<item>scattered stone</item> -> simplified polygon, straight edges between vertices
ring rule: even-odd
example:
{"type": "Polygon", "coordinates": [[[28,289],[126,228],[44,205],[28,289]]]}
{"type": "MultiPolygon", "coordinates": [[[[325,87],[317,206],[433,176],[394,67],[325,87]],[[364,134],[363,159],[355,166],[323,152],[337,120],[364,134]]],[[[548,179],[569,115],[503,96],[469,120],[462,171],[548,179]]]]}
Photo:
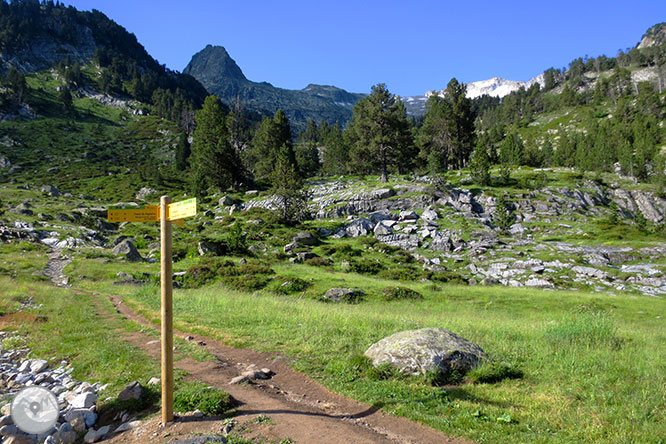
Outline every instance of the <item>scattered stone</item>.
{"type": "Polygon", "coordinates": [[[143,386],[137,381],[134,381],[130,383],[119,393],[118,398],[120,401],[124,401],[132,399],[138,400],[142,397],[144,390],[143,386]]]}
{"type": "Polygon", "coordinates": [[[311,259],[318,257],[320,257],[318,255],[312,252],[297,252],[296,255],[297,259],[302,262],[311,259]]]}
{"type": "Polygon", "coordinates": [[[555,288],[554,284],[544,279],[540,278],[531,278],[524,282],[524,285],[528,287],[541,288],[555,288]]]}
{"type": "Polygon", "coordinates": [[[396,333],[379,341],[368,348],[365,355],[372,359],[374,367],[388,363],[404,373],[411,374],[425,374],[431,372],[437,372],[445,377],[454,371],[465,373],[479,364],[486,356],[485,352],[477,345],[444,328],[424,328],[424,329],[404,331],[396,333]]]}
{"type": "Polygon", "coordinates": [[[419,217],[418,215],[415,211],[409,210],[405,211],[400,211],[398,220],[401,221],[415,221],[420,218],[419,217]]]}
{"type": "Polygon", "coordinates": [[[249,378],[248,377],[243,375],[240,375],[235,377],[230,380],[229,385],[240,384],[245,382],[249,382],[249,378]]]}
{"type": "Polygon", "coordinates": [[[376,236],[381,236],[394,234],[391,228],[383,223],[384,222],[378,222],[373,231],[376,236]]]}
{"type": "Polygon", "coordinates": [[[91,428],[84,437],[84,443],[93,443],[98,441],[102,439],[110,430],[110,426],[105,426],[97,430],[91,428]]]}
{"type": "Polygon", "coordinates": [[[112,251],[114,255],[123,256],[131,262],[143,261],[142,257],[130,239],[123,239],[119,244],[114,247],[112,251]]]}
{"type": "Polygon", "coordinates": [[[428,209],[424,210],[421,216],[423,220],[428,221],[433,221],[438,219],[438,215],[437,212],[431,209],[428,209]]]}
{"type": "Polygon", "coordinates": [[[342,302],[349,303],[358,303],[365,296],[365,292],[360,289],[356,288],[331,288],[322,296],[322,300],[329,302],[333,302],[338,303],[342,302]]]}
{"type": "Polygon", "coordinates": [[[366,236],[372,233],[375,225],[369,220],[365,218],[359,218],[347,226],[345,230],[346,234],[351,237],[366,236]]]}
{"type": "Polygon", "coordinates": [[[137,420],[134,421],[126,422],[122,424],[117,428],[114,431],[114,433],[120,433],[137,427],[141,425],[141,421],[137,420]]]}
{"type": "Polygon", "coordinates": [[[87,393],[82,393],[73,398],[70,402],[70,405],[74,408],[84,408],[86,409],[92,407],[96,403],[98,398],[97,394],[89,392],[85,392],[87,393]]]}
{"type": "Polygon", "coordinates": [[[292,242],[284,246],[283,250],[285,254],[292,254],[295,249],[300,248],[300,245],[296,242],[292,242]]]}
{"type": "Polygon", "coordinates": [[[221,206],[228,207],[235,204],[235,203],[234,199],[227,195],[224,196],[218,200],[218,204],[221,206]]]}
{"type": "Polygon", "coordinates": [[[159,191],[149,187],[143,187],[136,193],[135,198],[137,200],[146,200],[146,197],[159,193],[157,192],[159,191]]]}
{"type": "Polygon", "coordinates": [[[221,253],[221,249],[219,245],[215,243],[203,240],[205,241],[199,241],[197,245],[198,254],[202,256],[206,255],[211,254],[218,257],[221,253]]]}
{"type": "Polygon", "coordinates": [[[392,189],[388,189],[382,188],[384,189],[376,189],[371,191],[370,193],[370,197],[371,199],[375,199],[377,200],[390,198],[396,194],[394,190],[392,189]]]}
{"type": "Polygon", "coordinates": [[[57,197],[61,196],[61,194],[57,187],[56,187],[52,185],[45,185],[40,188],[41,192],[48,194],[48,195],[53,197],[57,197]]]}
{"type": "Polygon", "coordinates": [[[292,238],[292,242],[298,244],[298,245],[315,246],[319,244],[319,240],[312,234],[308,232],[300,232],[292,238]]]}

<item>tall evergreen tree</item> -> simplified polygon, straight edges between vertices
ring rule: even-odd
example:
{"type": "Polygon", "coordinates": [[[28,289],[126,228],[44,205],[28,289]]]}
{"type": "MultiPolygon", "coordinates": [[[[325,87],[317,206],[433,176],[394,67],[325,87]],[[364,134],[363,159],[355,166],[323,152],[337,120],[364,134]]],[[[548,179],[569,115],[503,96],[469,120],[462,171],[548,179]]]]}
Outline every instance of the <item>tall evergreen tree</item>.
{"type": "Polygon", "coordinates": [[[188,160],[190,156],[191,152],[190,144],[188,138],[187,132],[182,132],[176,147],[175,162],[175,166],[177,170],[181,171],[185,171],[188,166],[188,160]]]}
{"type": "Polygon", "coordinates": [[[307,203],[309,198],[309,194],[303,187],[303,182],[293,160],[293,150],[287,144],[283,144],[276,156],[273,170],[270,177],[272,184],[272,190],[278,201],[276,201],[278,214],[281,222],[285,224],[291,225],[306,219],[308,216],[307,203]]]}
{"type": "Polygon", "coordinates": [[[249,162],[251,165],[256,179],[269,179],[274,167],[277,156],[280,152],[283,145],[286,147],[286,152],[290,159],[291,163],[295,165],[295,156],[291,139],[291,133],[287,117],[282,110],[278,110],[272,119],[265,117],[262,121],[253,138],[252,143],[252,148],[248,154],[249,162]]]}
{"type": "Polygon", "coordinates": [[[202,109],[197,112],[196,117],[197,126],[193,135],[191,163],[193,176],[193,186],[196,193],[200,196],[209,186],[216,186],[224,189],[230,186],[238,186],[242,179],[240,160],[229,144],[228,135],[225,122],[225,115],[216,96],[210,95],[205,100],[202,109]]]}
{"type": "Polygon", "coordinates": [[[468,161],[474,147],[474,115],[471,100],[466,97],[466,86],[453,78],[448,84],[443,98],[436,95],[431,96],[428,102],[424,124],[419,134],[419,144],[421,148],[421,158],[426,159],[431,173],[437,173],[450,168],[462,168],[468,161]]]}
{"type": "Polygon", "coordinates": [[[365,172],[380,171],[382,183],[388,181],[388,168],[397,163],[395,159],[400,158],[400,152],[410,140],[409,124],[404,106],[397,97],[390,93],[384,84],[379,84],[372,87],[372,91],[370,95],[358,101],[355,106],[350,129],[355,143],[351,154],[358,170],[365,172]]]}

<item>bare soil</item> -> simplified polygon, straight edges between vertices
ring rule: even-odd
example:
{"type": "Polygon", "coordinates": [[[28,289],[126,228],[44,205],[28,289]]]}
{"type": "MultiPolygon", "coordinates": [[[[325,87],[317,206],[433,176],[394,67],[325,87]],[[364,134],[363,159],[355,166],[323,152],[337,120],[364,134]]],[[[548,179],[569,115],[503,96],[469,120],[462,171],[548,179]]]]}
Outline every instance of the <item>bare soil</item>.
{"type": "MultiPolygon", "coordinates": [[[[290,439],[299,444],[440,444],[444,443],[461,444],[471,442],[460,438],[455,438],[405,418],[389,415],[376,408],[352,400],[332,392],[307,376],[294,370],[282,359],[275,359],[274,355],[226,346],[210,338],[189,333],[175,332],[174,334],[193,341],[216,357],[215,361],[199,362],[189,358],[176,360],[174,366],[189,373],[189,378],[223,389],[240,403],[234,418],[237,422],[231,431],[244,437],[273,442],[290,439]],[[229,381],[247,369],[251,365],[270,368],[275,374],[271,379],[247,384],[229,385],[229,381]]],[[[161,425],[159,416],[155,416],[136,428],[114,436],[104,441],[110,443],[164,443],[209,434],[224,434],[225,425],[221,418],[183,416],[166,425],[161,425]]],[[[127,332],[124,337],[127,341],[144,350],[154,359],[160,360],[160,342],[142,332],[127,332]]],[[[118,296],[86,293],[95,298],[108,297],[121,315],[150,328],[157,328],[124,304],[118,296]]],[[[100,305],[101,315],[111,315],[100,305]]]]}

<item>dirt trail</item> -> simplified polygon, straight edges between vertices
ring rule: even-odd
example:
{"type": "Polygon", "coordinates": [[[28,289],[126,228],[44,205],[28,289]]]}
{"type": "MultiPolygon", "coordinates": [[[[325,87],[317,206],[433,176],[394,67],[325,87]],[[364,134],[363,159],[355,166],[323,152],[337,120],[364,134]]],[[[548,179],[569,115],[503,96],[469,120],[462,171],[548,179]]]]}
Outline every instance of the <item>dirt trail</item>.
{"type": "Polygon", "coordinates": [[[44,275],[50,278],[51,282],[56,286],[61,287],[69,287],[69,278],[64,273],[64,269],[72,260],[72,259],[62,254],[61,250],[55,249],[48,254],[48,262],[43,271],[44,275]]]}
{"type": "MultiPolygon", "coordinates": [[[[236,418],[241,424],[253,424],[252,428],[264,439],[273,441],[288,438],[299,444],[436,444],[449,443],[456,444],[471,443],[463,439],[449,437],[440,432],[407,419],[384,414],[376,408],[354,401],[330,391],[303,374],[295,371],[283,361],[269,354],[229,347],[207,337],[176,332],[179,337],[193,336],[196,342],[217,358],[216,362],[200,362],[187,358],[175,361],[175,366],[188,372],[191,378],[225,390],[241,403],[236,418]],[[275,374],[271,379],[250,384],[228,385],[229,381],[251,365],[270,368],[275,374]],[[268,415],[271,420],[269,424],[257,425],[254,420],[259,415],[268,415]]],[[[139,428],[121,434],[106,441],[110,443],[158,443],[170,442],[189,437],[193,434],[219,433],[223,423],[207,418],[196,420],[187,417],[187,421],[178,421],[160,428],[157,418],[149,421],[139,428]]],[[[138,331],[126,334],[126,339],[134,345],[146,351],[154,359],[160,360],[160,343],[153,338],[138,331]]],[[[85,292],[95,298],[108,297],[121,315],[153,329],[158,328],[123,304],[119,296],[85,292]]],[[[101,315],[107,316],[111,315],[99,304],[101,315]]]]}

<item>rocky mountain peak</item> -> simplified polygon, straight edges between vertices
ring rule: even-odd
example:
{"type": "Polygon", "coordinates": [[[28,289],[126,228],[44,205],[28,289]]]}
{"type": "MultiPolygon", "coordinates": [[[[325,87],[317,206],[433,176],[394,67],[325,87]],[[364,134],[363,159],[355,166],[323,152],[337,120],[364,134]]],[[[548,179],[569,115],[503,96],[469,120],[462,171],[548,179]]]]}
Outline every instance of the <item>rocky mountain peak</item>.
{"type": "Polygon", "coordinates": [[[202,50],[194,55],[189,63],[183,72],[191,75],[200,80],[206,86],[207,83],[211,84],[223,79],[227,81],[248,81],[240,68],[223,46],[214,46],[209,44],[202,50]]]}

